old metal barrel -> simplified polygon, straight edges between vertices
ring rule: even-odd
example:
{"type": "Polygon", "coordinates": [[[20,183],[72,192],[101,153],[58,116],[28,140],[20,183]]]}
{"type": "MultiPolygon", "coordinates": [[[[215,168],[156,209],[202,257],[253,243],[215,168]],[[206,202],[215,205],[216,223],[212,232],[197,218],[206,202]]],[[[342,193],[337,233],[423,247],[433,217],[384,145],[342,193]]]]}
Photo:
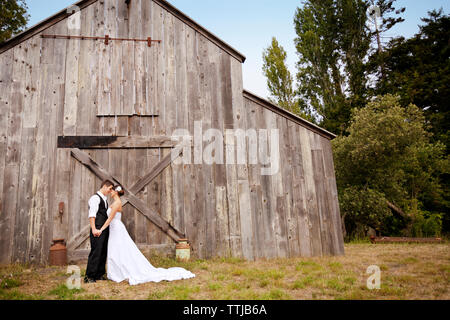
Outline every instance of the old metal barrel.
{"type": "Polygon", "coordinates": [[[64,266],[67,265],[67,250],[64,239],[55,239],[53,240],[53,244],[50,248],[50,250],[49,261],[50,265],[60,266],[64,266]]]}
{"type": "Polygon", "coordinates": [[[188,242],[188,239],[179,239],[177,244],[176,247],[176,259],[179,261],[184,261],[186,262],[190,260],[190,246],[188,242]]]}

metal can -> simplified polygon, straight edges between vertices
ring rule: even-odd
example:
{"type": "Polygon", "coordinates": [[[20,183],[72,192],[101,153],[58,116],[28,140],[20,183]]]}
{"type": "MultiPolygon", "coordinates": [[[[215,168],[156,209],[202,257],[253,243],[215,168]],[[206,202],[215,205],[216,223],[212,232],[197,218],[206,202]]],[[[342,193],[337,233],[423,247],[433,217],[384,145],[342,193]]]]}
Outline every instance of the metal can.
{"type": "Polygon", "coordinates": [[[179,262],[180,261],[186,262],[190,260],[190,245],[188,241],[188,239],[179,239],[177,244],[176,247],[176,258],[179,262]]]}
{"type": "Polygon", "coordinates": [[[60,266],[64,266],[67,265],[67,250],[64,239],[55,239],[53,240],[53,244],[50,248],[50,250],[49,261],[50,265],[60,266]]]}

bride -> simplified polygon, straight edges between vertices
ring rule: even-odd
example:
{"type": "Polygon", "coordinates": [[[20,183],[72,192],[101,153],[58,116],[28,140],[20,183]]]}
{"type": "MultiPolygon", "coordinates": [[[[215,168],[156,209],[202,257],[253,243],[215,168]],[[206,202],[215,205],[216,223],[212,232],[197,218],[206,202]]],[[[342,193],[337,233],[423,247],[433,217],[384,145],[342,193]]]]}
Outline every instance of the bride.
{"type": "Polygon", "coordinates": [[[107,212],[109,218],[102,227],[101,232],[110,226],[110,229],[107,252],[107,278],[115,282],[121,282],[128,279],[130,285],[135,285],[150,282],[159,282],[165,280],[169,281],[192,278],[196,275],[185,269],[178,267],[174,267],[167,269],[154,267],[141,252],[129,235],[124,224],[121,220],[122,203],[120,197],[125,194],[121,186],[115,186],[111,192],[111,196],[115,200],[107,212]]]}

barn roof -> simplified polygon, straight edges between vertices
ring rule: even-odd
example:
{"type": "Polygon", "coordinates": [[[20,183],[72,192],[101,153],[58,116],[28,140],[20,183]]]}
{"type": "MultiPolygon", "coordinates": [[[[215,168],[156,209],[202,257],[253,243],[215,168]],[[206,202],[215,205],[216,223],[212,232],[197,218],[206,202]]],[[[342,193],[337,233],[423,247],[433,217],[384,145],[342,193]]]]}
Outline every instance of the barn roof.
{"type": "Polygon", "coordinates": [[[338,136],[330,132],[325,129],[318,126],[283,108],[261,97],[254,94],[249,91],[244,89],[244,97],[282,116],[306,128],[331,140],[338,136]]]}
{"type": "MultiPolygon", "coordinates": [[[[168,11],[195,30],[203,35],[241,62],[245,62],[246,58],[243,54],[238,51],[192,19],[165,0],[152,0],[156,3],[168,11]]],[[[246,90],[242,94],[247,98],[276,113],[329,139],[333,139],[338,136],[288,111],[273,103],[246,90]]],[[[48,28],[73,14],[67,12],[71,6],[42,21],[3,43],[0,46],[0,54],[28,39],[38,33],[43,31],[48,28]]],[[[73,5],[83,9],[99,0],[80,0],[73,5]]]]}
{"type": "MultiPolygon", "coordinates": [[[[247,59],[244,55],[225,42],[208,30],[165,0],[152,0],[157,4],[168,11],[195,30],[203,35],[237,59],[243,63],[247,59]]],[[[0,46],[0,54],[35,35],[36,34],[48,28],[73,14],[66,11],[73,6],[69,6],[69,7],[42,21],[3,43],[0,46]]],[[[82,9],[98,1],[99,0],[82,0],[75,3],[74,5],[82,9]]]]}

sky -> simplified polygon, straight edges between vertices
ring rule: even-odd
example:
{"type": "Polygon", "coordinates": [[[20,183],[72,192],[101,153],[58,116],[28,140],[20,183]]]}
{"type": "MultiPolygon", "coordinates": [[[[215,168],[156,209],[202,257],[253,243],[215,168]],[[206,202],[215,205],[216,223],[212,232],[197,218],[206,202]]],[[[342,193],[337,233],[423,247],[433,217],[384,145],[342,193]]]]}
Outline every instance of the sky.
{"type": "MultiPolygon", "coordinates": [[[[296,73],[295,65],[297,61],[297,56],[294,44],[295,34],[293,20],[297,7],[302,5],[302,0],[228,0],[224,1],[214,0],[169,0],[170,3],[205,28],[246,56],[247,59],[243,66],[243,72],[244,88],[262,97],[268,97],[267,83],[262,71],[263,60],[262,56],[263,50],[270,45],[272,37],[276,37],[279,43],[287,52],[287,64],[292,74],[296,73]]],[[[397,0],[396,7],[407,7],[403,17],[406,21],[399,24],[389,31],[385,36],[403,36],[407,38],[412,36],[419,31],[418,25],[421,24],[421,18],[427,16],[427,12],[434,9],[443,8],[445,14],[450,14],[450,0],[397,0]]],[[[76,0],[26,0],[29,9],[30,19],[28,26],[31,26],[41,21],[76,2],[76,0]]]]}

